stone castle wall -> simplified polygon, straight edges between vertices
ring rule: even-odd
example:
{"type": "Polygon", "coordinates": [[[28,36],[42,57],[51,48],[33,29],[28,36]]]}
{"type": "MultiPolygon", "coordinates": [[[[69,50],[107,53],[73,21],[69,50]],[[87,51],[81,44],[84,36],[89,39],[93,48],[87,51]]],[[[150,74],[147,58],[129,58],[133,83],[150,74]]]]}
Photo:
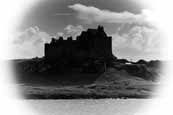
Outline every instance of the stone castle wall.
{"type": "Polygon", "coordinates": [[[87,31],[83,31],[80,36],[77,37],[76,40],[73,40],[72,37],[70,37],[66,40],[62,40],[64,39],[61,37],[57,40],[54,38],[51,39],[53,40],[49,43],[46,43],[45,46],[45,56],[46,60],[50,61],[54,61],[62,59],[74,60],[73,59],[79,60],[83,60],[90,57],[92,58],[96,58],[105,57],[103,58],[111,57],[112,55],[112,37],[108,37],[104,31],[103,27],[100,26],[96,29],[88,29],[87,31]]]}

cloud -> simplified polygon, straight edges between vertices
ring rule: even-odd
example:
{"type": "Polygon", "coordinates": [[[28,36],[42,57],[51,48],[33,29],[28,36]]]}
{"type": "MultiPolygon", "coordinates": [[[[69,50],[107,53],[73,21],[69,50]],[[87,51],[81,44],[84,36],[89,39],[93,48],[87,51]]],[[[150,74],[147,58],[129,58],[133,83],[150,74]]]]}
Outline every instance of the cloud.
{"type": "Polygon", "coordinates": [[[129,39],[132,38],[131,43],[133,47],[139,50],[141,50],[145,52],[150,53],[160,51],[161,38],[161,34],[159,33],[162,33],[158,30],[153,28],[142,27],[140,26],[136,26],[132,28],[128,35],[129,39]]]}
{"type": "Polygon", "coordinates": [[[59,37],[65,36],[64,35],[64,33],[62,32],[57,32],[56,36],[59,37]]]}
{"type": "Polygon", "coordinates": [[[49,40],[50,38],[49,37],[51,36],[47,33],[39,30],[39,29],[36,25],[35,27],[31,27],[26,29],[22,32],[18,32],[15,38],[14,43],[19,44],[23,44],[25,42],[35,42],[40,41],[45,42],[49,40]]]}
{"type": "Polygon", "coordinates": [[[36,26],[34,27],[32,27],[28,28],[21,32],[18,32],[14,40],[13,39],[12,49],[14,53],[14,57],[17,58],[32,57],[39,56],[43,56],[44,44],[45,43],[50,41],[51,37],[48,33],[42,31],[36,26]]]}
{"type": "Polygon", "coordinates": [[[143,10],[141,14],[135,14],[127,11],[121,12],[115,12],[103,9],[104,10],[95,7],[93,6],[87,6],[80,4],[75,4],[73,5],[69,5],[68,7],[73,10],[77,13],[77,18],[79,18],[79,19],[84,21],[85,22],[90,24],[95,23],[123,23],[134,24],[132,23],[143,25],[148,25],[148,20],[147,15],[148,17],[147,12],[149,11],[143,10]]]}
{"type": "Polygon", "coordinates": [[[82,25],[72,26],[74,25],[67,25],[64,29],[67,36],[73,36],[71,37],[76,38],[76,36],[80,35],[80,34],[84,29],[82,25]]]}
{"type": "Polygon", "coordinates": [[[66,38],[72,36],[74,40],[75,39],[76,39],[77,36],[81,34],[81,33],[84,29],[82,25],[75,25],[77,26],[71,25],[67,25],[64,29],[64,31],[62,32],[57,32],[56,36],[58,39],[61,35],[62,37],[63,35],[64,39],[68,39],[66,38]]]}
{"type": "Polygon", "coordinates": [[[145,56],[145,58],[149,55],[155,57],[153,56],[160,55],[161,51],[161,46],[162,38],[161,33],[158,29],[146,27],[144,26],[134,26],[126,33],[120,34],[119,32],[115,32],[115,33],[111,35],[113,39],[112,43],[114,55],[115,54],[116,56],[117,52],[122,56],[123,55],[124,55],[135,58],[133,57],[137,56],[135,57],[142,55],[143,59],[145,56]]]}

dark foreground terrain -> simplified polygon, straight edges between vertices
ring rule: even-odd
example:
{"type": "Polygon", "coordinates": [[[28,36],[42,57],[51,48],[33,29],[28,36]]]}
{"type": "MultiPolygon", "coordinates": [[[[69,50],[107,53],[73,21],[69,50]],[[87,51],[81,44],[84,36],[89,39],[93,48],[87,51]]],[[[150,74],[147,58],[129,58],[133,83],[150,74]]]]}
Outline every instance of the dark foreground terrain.
{"type": "Polygon", "coordinates": [[[21,89],[21,92],[24,98],[31,99],[78,99],[82,98],[85,99],[92,98],[96,99],[107,98],[148,98],[155,95],[152,89],[159,84],[157,82],[160,76],[161,70],[160,71],[161,62],[157,60],[155,61],[148,61],[141,60],[137,62],[130,62],[124,59],[117,59],[110,62],[102,63],[98,64],[98,60],[88,61],[79,65],[74,65],[68,69],[69,66],[63,66],[56,64],[47,64],[44,62],[44,58],[35,58],[33,59],[13,60],[12,63],[13,63],[16,74],[17,83],[21,89]]]}

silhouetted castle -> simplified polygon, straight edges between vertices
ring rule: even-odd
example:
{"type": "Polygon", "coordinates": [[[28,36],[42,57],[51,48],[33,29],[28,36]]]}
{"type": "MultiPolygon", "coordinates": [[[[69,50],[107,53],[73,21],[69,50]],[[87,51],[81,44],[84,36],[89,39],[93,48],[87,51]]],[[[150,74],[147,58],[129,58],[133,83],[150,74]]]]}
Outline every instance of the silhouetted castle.
{"type": "Polygon", "coordinates": [[[98,28],[96,29],[88,29],[87,31],[83,31],[80,36],[77,36],[76,40],[73,40],[72,37],[68,37],[67,40],[64,40],[63,37],[59,37],[58,41],[54,38],[51,39],[53,40],[49,43],[46,43],[45,46],[45,59],[48,61],[54,62],[54,61],[63,59],[72,60],[78,60],[78,61],[87,59],[88,58],[109,58],[113,56],[112,53],[112,37],[107,36],[105,32],[104,33],[104,29],[102,26],[98,26],[98,28]]]}

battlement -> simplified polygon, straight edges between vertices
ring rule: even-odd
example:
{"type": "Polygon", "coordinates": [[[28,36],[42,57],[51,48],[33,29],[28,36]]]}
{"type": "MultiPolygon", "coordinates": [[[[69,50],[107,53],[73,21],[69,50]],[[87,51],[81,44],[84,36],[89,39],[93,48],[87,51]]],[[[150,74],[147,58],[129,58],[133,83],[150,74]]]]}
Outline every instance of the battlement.
{"type": "Polygon", "coordinates": [[[96,29],[89,29],[86,31],[82,31],[80,35],[78,36],[77,37],[74,41],[72,37],[68,37],[66,40],[61,37],[58,38],[60,39],[52,38],[52,39],[50,43],[46,43],[45,46],[45,56],[46,60],[55,62],[54,61],[62,59],[73,60],[73,59],[78,60],[83,60],[87,58],[104,58],[111,57],[112,55],[112,37],[108,37],[104,31],[104,29],[102,26],[98,26],[98,28],[96,29]]]}

